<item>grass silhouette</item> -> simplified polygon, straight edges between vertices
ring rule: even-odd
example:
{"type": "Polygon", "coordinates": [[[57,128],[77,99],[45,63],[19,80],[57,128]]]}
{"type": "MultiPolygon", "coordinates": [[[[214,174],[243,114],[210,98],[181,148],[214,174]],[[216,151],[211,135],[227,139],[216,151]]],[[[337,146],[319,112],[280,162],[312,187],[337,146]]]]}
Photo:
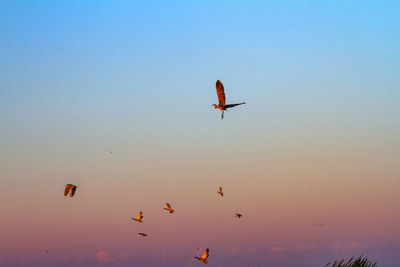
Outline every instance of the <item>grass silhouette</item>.
{"type": "Polygon", "coordinates": [[[353,257],[351,258],[346,262],[345,259],[337,260],[336,260],[331,266],[329,262],[325,267],[329,266],[330,267],[378,267],[377,262],[373,262],[368,259],[367,257],[359,256],[358,258],[354,259],[353,257]]]}

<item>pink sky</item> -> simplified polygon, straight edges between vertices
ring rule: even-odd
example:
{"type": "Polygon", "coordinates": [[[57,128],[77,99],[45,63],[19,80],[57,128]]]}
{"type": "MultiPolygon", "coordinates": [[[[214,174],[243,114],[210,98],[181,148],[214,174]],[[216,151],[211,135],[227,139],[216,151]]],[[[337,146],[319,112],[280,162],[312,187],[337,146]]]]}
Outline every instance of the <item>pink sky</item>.
{"type": "MultiPolygon", "coordinates": [[[[399,248],[400,224],[399,211],[395,208],[400,200],[394,168],[387,168],[386,162],[370,155],[349,153],[351,149],[339,151],[332,147],[320,152],[318,147],[310,148],[305,152],[284,153],[276,147],[264,145],[265,153],[259,144],[253,151],[243,147],[241,153],[231,155],[218,162],[214,156],[208,157],[204,149],[194,150],[192,158],[185,158],[175,151],[175,155],[151,163],[150,156],[144,153],[138,163],[131,159],[132,152],[130,146],[117,149],[113,155],[108,155],[106,151],[89,157],[87,166],[83,165],[80,158],[70,158],[66,165],[78,167],[59,170],[57,161],[48,167],[46,151],[39,157],[31,159],[27,168],[16,168],[8,166],[8,174],[26,178],[24,184],[12,179],[8,181],[8,189],[1,196],[1,213],[6,215],[0,222],[1,229],[0,259],[6,266],[10,262],[51,265],[58,261],[73,265],[100,264],[122,265],[138,261],[144,266],[196,266],[193,257],[202,253],[195,249],[210,247],[210,261],[215,266],[223,266],[232,261],[231,266],[240,266],[246,263],[263,266],[270,262],[290,266],[295,261],[305,266],[311,262],[320,265],[338,257],[366,254],[376,260],[386,260],[390,265],[390,252],[399,248]],[[75,198],[63,197],[63,185],[69,182],[79,185],[75,198]],[[172,216],[162,209],[166,202],[170,202],[176,211],[172,216]],[[142,224],[131,221],[141,209],[145,213],[142,224]],[[225,193],[221,198],[216,192],[221,184],[225,193]],[[245,215],[239,220],[233,216],[236,211],[245,215]],[[150,237],[144,238],[138,236],[137,232],[146,232],[150,237]],[[272,149],[278,152],[272,157],[272,149]]],[[[167,150],[160,151],[156,158],[161,158],[167,150]]]]}

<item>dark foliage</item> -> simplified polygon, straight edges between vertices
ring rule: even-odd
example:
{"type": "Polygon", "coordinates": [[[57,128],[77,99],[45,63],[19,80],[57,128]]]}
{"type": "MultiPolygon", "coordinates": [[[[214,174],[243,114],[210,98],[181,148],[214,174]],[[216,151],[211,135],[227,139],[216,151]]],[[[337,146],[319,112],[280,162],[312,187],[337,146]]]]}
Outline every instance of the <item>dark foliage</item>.
{"type": "Polygon", "coordinates": [[[354,259],[353,257],[351,258],[346,262],[345,259],[337,260],[336,260],[331,266],[329,262],[325,267],[329,266],[330,267],[378,267],[377,262],[373,262],[368,259],[367,257],[359,256],[358,258],[354,259]]]}

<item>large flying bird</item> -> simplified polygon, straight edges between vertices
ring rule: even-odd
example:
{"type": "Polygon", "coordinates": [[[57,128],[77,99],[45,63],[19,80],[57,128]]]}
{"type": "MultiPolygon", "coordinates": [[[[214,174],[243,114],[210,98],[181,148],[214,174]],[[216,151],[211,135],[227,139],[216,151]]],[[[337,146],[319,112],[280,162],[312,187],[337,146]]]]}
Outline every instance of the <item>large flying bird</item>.
{"type": "Polygon", "coordinates": [[[140,211],[137,217],[138,218],[131,218],[131,219],[141,223],[144,221],[142,221],[143,217],[143,214],[142,216],[143,212],[141,211],[140,211]]]}
{"type": "Polygon", "coordinates": [[[69,192],[71,199],[74,196],[77,188],[77,186],[72,184],[67,184],[65,185],[64,196],[67,196],[69,192]]]}
{"type": "Polygon", "coordinates": [[[168,210],[171,215],[174,211],[169,203],[166,203],[167,207],[168,208],[164,208],[164,210],[168,210]]]}
{"type": "Polygon", "coordinates": [[[200,261],[206,264],[208,263],[207,259],[209,256],[209,248],[207,248],[201,257],[193,257],[200,261]]]}
{"type": "Polygon", "coordinates": [[[245,104],[245,102],[233,104],[230,104],[226,105],[224,87],[220,80],[217,80],[216,85],[216,89],[219,102],[219,104],[218,105],[214,104],[211,106],[214,106],[215,109],[219,109],[222,111],[221,118],[222,120],[224,117],[224,111],[230,108],[240,105],[245,104]]]}

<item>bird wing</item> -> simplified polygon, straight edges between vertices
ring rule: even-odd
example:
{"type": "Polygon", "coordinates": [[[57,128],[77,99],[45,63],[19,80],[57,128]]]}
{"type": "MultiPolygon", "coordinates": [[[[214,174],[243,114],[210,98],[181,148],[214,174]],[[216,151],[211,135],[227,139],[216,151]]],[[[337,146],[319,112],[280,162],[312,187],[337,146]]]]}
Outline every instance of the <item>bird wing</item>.
{"type": "Polygon", "coordinates": [[[222,187],[220,187],[220,193],[222,193],[222,187]]]}
{"type": "Polygon", "coordinates": [[[72,187],[68,184],[69,185],[65,185],[64,197],[65,196],[67,196],[71,188],[72,187]]]}
{"type": "Polygon", "coordinates": [[[70,194],[70,197],[73,197],[75,193],[77,187],[76,186],[72,186],[70,194]]]}
{"type": "Polygon", "coordinates": [[[226,109],[234,107],[240,105],[245,104],[245,102],[241,102],[243,103],[229,104],[225,106],[226,109]]]}
{"type": "Polygon", "coordinates": [[[219,103],[220,106],[224,107],[225,105],[225,98],[224,87],[222,83],[218,80],[217,79],[216,85],[216,89],[218,97],[219,103]]]}
{"type": "Polygon", "coordinates": [[[140,212],[139,213],[137,217],[137,221],[138,219],[140,221],[142,218],[142,211],[140,212]]]}
{"type": "Polygon", "coordinates": [[[206,260],[208,258],[209,254],[209,249],[207,248],[201,257],[202,259],[206,260]]]}
{"type": "Polygon", "coordinates": [[[168,208],[168,210],[172,210],[172,208],[170,204],[168,203],[166,203],[166,204],[168,208]]]}

